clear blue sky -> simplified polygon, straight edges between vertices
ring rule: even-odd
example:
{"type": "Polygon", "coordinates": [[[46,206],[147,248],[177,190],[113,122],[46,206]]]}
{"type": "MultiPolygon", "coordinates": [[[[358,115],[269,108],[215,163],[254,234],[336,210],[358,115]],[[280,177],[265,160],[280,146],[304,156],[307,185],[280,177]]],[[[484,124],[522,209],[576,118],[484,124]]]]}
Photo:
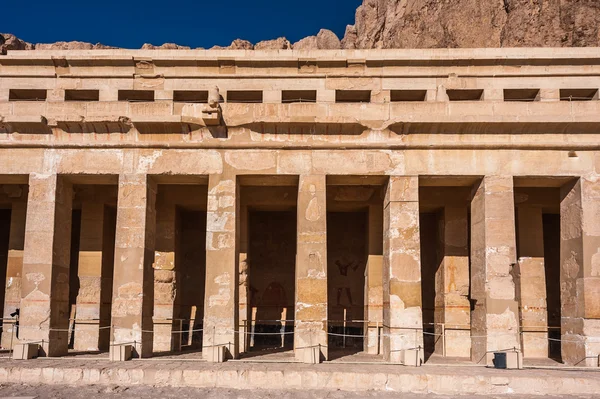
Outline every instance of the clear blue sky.
{"type": "Polygon", "coordinates": [[[1,13],[0,32],[14,34],[26,41],[35,43],[76,40],[128,48],[140,48],[145,41],[157,45],[168,42],[195,47],[210,47],[214,45],[229,45],[235,38],[243,38],[255,43],[259,41],[284,36],[294,42],[306,36],[316,34],[320,28],[328,28],[342,38],[346,24],[353,24],[355,10],[361,4],[362,0],[195,0],[164,1],[154,0],[139,1],[121,0],[34,0],[29,2],[9,1],[3,4],[1,13]]]}

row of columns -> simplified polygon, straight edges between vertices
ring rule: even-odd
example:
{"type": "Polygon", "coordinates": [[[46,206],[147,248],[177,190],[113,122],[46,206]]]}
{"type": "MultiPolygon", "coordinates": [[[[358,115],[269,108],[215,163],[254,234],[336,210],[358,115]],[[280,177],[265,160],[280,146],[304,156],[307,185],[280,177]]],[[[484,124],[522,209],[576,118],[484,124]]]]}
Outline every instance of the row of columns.
{"type": "MultiPolygon", "coordinates": [[[[471,325],[470,335],[463,333],[449,334],[457,346],[469,340],[473,360],[482,362],[490,351],[521,347],[518,284],[539,272],[540,264],[530,260],[517,263],[513,177],[488,175],[473,190],[471,205],[470,286],[466,285],[468,236],[464,233],[465,210],[448,208],[444,212],[445,257],[436,280],[440,286],[438,302],[443,304],[444,313],[440,315],[444,322],[471,325]]],[[[31,174],[25,233],[11,228],[11,240],[24,239],[24,252],[10,252],[8,274],[16,274],[22,255],[21,304],[7,291],[5,313],[18,306],[21,310],[21,340],[39,342],[46,356],[61,356],[67,353],[69,313],[69,259],[72,204],[72,186],[67,179],[57,175],[31,174]]],[[[156,255],[156,183],[146,175],[121,175],[119,181],[110,339],[113,344],[131,343],[140,357],[152,356],[155,298],[154,269],[161,270],[171,279],[176,279],[169,253],[156,255]]],[[[383,205],[383,257],[369,257],[369,264],[382,263],[382,297],[383,354],[388,361],[401,362],[403,351],[423,347],[419,207],[419,179],[415,176],[391,176],[386,187],[383,205]]],[[[598,352],[597,346],[587,338],[599,329],[600,264],[595,256],[600,246],[600,230],[597,217],[600,206],[600,187],[596,182],[580,179],[572,185],[563,187],[561,207],[561,280],[563,311],[563,359],[569,363],[576,363],[598,352]]],[[[209,176],[206,247],[206,281],[203,352],[208,360],[217,358],[215,352],[225,346],[228,357],[235,358],[239,353],[238,275],[240,270],[238,182],[235,175],[227,173],[209,176]]],[[[303,175],[299,180],[296,271],[295,350],[297,357],[316,356],[327,359],[327,270],[326,177],[322,175],[303,175]]],[[[90,229],[90,252],[83,240],[80,263],[104,263],[97,243],[106,233],[90,229]]],[[[101,296],[82,306],[85,314],[101,319],[101,296]]],[[[83,210],[82,223],[92,222],[104,210],[95,207],[83,210]]],[[[101,284],[101,275],[79,276],[93,280],[90,285],[101,284]]],[[[377,277],[376,266],[368,269],[367,282],[377,277]]],[[[521,223],[539,222],[538,215],[530,214],[521,223]]],[[[19,222],[19,208],[14,208],[13,224],[19,222]]],[[[94,333],[81,331],[95,341],[94,333]]],[[[10,284],[20,284],[16,278],[10,284]]]]}

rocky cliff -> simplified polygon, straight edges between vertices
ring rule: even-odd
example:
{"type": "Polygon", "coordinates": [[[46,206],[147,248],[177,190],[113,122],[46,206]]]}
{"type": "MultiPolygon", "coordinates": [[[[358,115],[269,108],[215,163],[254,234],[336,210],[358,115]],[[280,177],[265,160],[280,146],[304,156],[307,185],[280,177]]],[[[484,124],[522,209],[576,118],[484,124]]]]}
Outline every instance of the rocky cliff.
{"type": "Polygon", "coordinates": [[[496,47],[535,47],[600,46],[600,1],[594,0],[364,0],[362,5],[357,9],[355,25],[348,26],[342,43],[344,48],[401,48],[496,47]]]}
{"type": "MultiPolygon", "coordinates": [[[[316,35],[305,38],[293,44],[283,37],[254,44],[237,38],[229,47],[214,46],[219,49],[306,49],[433,48],[512,47],[569,47],[600,46],[600,0],[364,0],[356,12],[355,24],[347,27],[345,37],[341,40],[331,31],[323,29],[316,35]]],[[[104,45],[79,42],[61,42],[49,44],[33,44],[25,42],[10,34],[0,34],[0,54],[10,50],[45,49],[99,49],[112,48],[104,45]]],[[[143,49],[189,49],[189,47],[167,43],[160,46],[144,44],[143,49]]]]}

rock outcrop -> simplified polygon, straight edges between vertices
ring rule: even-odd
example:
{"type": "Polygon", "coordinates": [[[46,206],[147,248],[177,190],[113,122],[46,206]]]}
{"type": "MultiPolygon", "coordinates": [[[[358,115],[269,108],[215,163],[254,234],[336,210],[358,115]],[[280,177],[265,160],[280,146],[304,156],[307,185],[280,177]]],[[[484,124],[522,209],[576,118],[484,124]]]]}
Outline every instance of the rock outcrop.
{"type": "Polygon", "coordinates": [[[6,34],[0,33],[0,54],[6,54],[6,51],[11,50],[31,50],[34,46],[30,43],[24,41],[11,34],[6,34]]]}
{"type": "Polygon", "coordinates": [[[60,41],[62,42],[50,43],[39,43],[34,45],[35,50],[84,50],[107,49],[112,49],[116,47],[107,46],[100,43],[95,44],[84,42],[76,41],[72,41],[68,42],[60,41]]]}
{"type": "Polygon", "coordinates": [[[449,1],[427,0],[363,0],[363,4],[357,9],[355,24],[348,27],[342,43],[344,48],[433,48],[471,47],[596,46],[600,45],[600,2],[585,0],[455,0],[449,1]]]}
{"type": "Polygon", "coordinates": [[[254,45],[250,42],[246,40],[239,39],[235,39],[231,44],[230,46],[214,46],[210,49],[227,50],[252,50],[254,49],[254,45]]]}
{"type": "Polygon", "coordinates": [[[261,41],[254,46],[254,50],[272,50],[291,49],[292,47],[291,43],[285,37],[282,37],[272,40],[261,41]]]}
{"type": "Polygon", "coordinates": [[[335,33],[329,30],[325,29],[321,29],[316,36],[310,36],[303,39],[293,44],[293,49],[341,49],[341,42],[335,33]]]}
{"type": "Polygon", "coordinates": [[[188,50],[192,48],[188,46],[183,46],[172,43],[165,43],[159,46],[157,46],[147,43],[145,43],[142,47],[141,49],[146,50],[152,50],[159,49],[172,50],[183,49],[188,50]]]}
{"type": "MultiPolygon", "coordinates": [[[[214,49],[250,50],[321,49],[418,48],[527,47],[569,47],[600,46],[600,1],[594,0],[364,0],[356,11],[355,24],[347,27],[344,38],[340,41],[334,32],[323,29],[316,35],[302,39],[292,45],[285,37],[260,42],[255,45],[246,40],[236,39],[228,47],[214,46],[214,49]]],[[[5,54],[7,50],[28,50],[35,49],[46,50],[105,49],[114,47],[75,41],[46,44],[33,44],[25,42],[10,34],[0,34],[0,53],[5,54]]],[[[167,43],[160,46],[145,44],[141,49],[188,49],[190,47],[167,43]]]]}

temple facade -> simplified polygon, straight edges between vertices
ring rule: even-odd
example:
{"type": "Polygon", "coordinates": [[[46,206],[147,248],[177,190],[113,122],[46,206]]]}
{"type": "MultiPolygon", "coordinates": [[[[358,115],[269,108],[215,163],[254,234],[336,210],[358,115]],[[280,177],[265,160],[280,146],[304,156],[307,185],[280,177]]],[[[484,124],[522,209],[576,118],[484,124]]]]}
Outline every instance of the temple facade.
{"type": "Polygon", "coordinates": [[[165,50],[11,51],[0,57],[0,267],[3,349],[22,343],[38,343],[41,356],[57,357],[75,352],[110,352],[127,344],[139,358],[164,352],[199,351],[208,362],[267,351],[292,353],[298,361],[318,362],[359,351],[395,363],[414,364],[436,355],[484,363],[494,351],[516,351],[526,359],[551,359],[571,365],[596,366],[600,352],[600,61],[597,49],[527,49],[354,50],[322,51],[165,50]]]}

